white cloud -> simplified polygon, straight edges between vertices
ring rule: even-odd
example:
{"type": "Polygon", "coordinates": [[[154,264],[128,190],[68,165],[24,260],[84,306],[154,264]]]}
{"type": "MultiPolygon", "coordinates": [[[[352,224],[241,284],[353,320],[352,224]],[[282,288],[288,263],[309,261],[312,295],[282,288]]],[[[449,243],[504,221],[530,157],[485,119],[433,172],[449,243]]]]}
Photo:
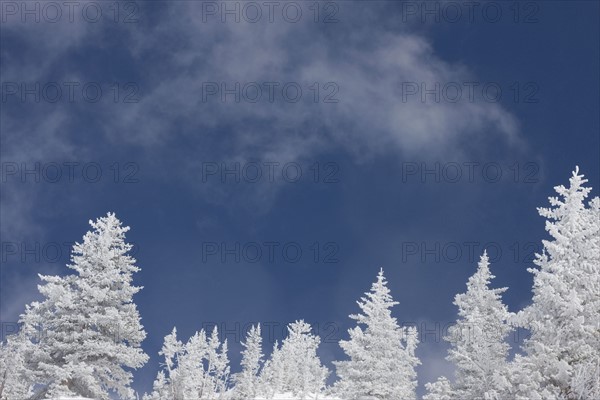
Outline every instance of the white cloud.
{"type": "MultiPolygon", "coordinates": [[[[167,5],[143,4],[139,14],[140,23],[127,24],[75,22],[25,24],[12,20],[3,26],[4,33],[19,40],[21,47],[3,48],[3,74],[6,80],[16,81],[57,80],[99,80],[74,57],[80,51],[113,51],[128,54],[135,69],[135,77],[141,90],[141,102],[130,104],[104,102],[93,104],[24,104],[19,107],[26,113],[13,115],[3,106],[2,155],[4,160],[39,161],[87,156],[98,157],[95,134],[99,128],[105,136],[100,139],[121,147],[128,145],[145,148],[149,159],[162,160],[168,149],[179,164],[178,177],[196,182],[200,160],[227,161],[253,159],[286,162],[318,157],[323,152],[348,151],[359,161],[383,154],[438,155],[462,153],[464,142],[489,143],[518,141],[518,125],[514,117],[498,104],[482,101],[423,103],[414,96],[405,103],[401,91],[403,82],[441,83],[478,80],[464,65],[448,63],[437,56],[430,41],[405,29],[385,30],[376,24],[386,7],[340,2],[339,23],[327,25],[314,23],[309,16],[297,24],[279,20],[274,23],[203,23],[202,2],[179,2],[167,5]],[[278,95],[273,103],[202,101],[203,82],[245,82],[299,82],[303,90],[303,100],[297,103],[286,102],[278,95]],[[326,82],[336,82],[338,103],[322,103],[326,82]],[[86,113],[94,116],[91,133],[72,121],[86,113]],[[313,92],[307,87],[314,82],[320,85],[319,104],[312,103],[313,92]],[[106,39],[111,35],[120,35],[118,41],[106,39]]],[[[12,193],[2,196],[3,236],[34,226],[32,215],[37,203],[36,197],[16,186],[4,186],[12,193]]],[[[272,202],[278,186],[254,187],[247,193],[266,208],[272,202]]],[[[228,196],[207,185],[199,190],[211,191],[218,202],[228,196]]],[[[172,179],[172,171],[159,172],[167,179],[172,179]]]]}

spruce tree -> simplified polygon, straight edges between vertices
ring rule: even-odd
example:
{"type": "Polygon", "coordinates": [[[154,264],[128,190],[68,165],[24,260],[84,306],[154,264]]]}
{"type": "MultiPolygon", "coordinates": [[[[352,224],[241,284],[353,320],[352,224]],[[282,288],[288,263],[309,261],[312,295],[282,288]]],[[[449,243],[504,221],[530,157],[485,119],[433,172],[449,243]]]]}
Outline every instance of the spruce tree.
{"type": "Polygon", "coordinates": [[[0,342],[0,400],[25,399],[32,395],[32,385],[26,374],[24,358],[23,357],[23,348],[22,337],[16,335],[12,335],[7,338],[5,343],[0,342]]]}
{"type": "Polygon", "coordinates": [[[335,362],[339,379],[334,388],[336,395],[344,399],[352,400],[370,396],[381,400],[416,399],[416,374],[414,368],[419,363],[413,352],[417,342],[416,332],[400,327],[396,319],[391,314],[391,308],[399,303],[392,299],[382,269],[369,292],[357,302],[363,313],[349,316],[359,325],[349,330],[350,340],[340,340],[340,345],[350,359],[346,361],[335,362]]]}
{"type": "Polygon", "coordinates": [[[263,391],[267,393],[269,398],[277,398],[292,395],[296,398],[303,399],[320,395],[325,388],[325,383],[329,372],[327,368],[323,366],[317,354],[317,350],[320,343],[320,338],[312,334],[310,325],[301,320],[288,324],[288,336],[284,339],[280,348],[275,347],[272,356],[263,369],[262,377],[263,391]]]}
{"type": "Polygon", "coordinates": [[[543,241],[543,252],[537,255],[534,261],[538,268],[529,269],[534,275],[532,304],[519,313],[516,319],[517,323],[531,331],[530,338],[524,342],[525,355],[517,358],[512,369],[512,396],[535,398],[583,399],[600,397],[600,303],[600,201],[597,196],[586,205],[585,201],[592,189],[583,185],[588,182],[577,168],[570,177],[570,187],[558,186],[554,188],[560,197],[549,197],[551,208],[538,208],[539,214],[547,219],[546,228],[552,239],[543,241]]]}
{"type": "Polygon", "coordinates": [[[485,251],[479,260],[477,272],[468,279],[466,292],[455,296],[454,304],[458,307],[458,319],[455,325],[449,328],[446,339],[451,345],[447,359],[455,365],[455,383],[450,385],[445,377],[429,387],[429,397],[442,396],[454,399],[498,399],[506,388],[507,360],[509,346],[506,339],[512,328],[508,323],[510,315],[507,308],[502,302],[501,295],[507,288],[490,288],[491,281],[494,277],[489,270],[489,259],[485,251]]]}
{"type": "Polygon", "coordinates": [[[242,359],[241,363],[242,371],[234,376],[235,388],[234,390],[236,397],[242,400],[255,398],[258,392],[258,382],[261,365],[263,359],[261,330],[260,325],[252,326],[247,336],[246,341],[241,343],[244,349],[242,351],[242,359]]]}
{"type": "Polygon", "coordinates": [[[203,330],[195,333],[185,344],[177,339],[177,332],[175,327],[171,333],[165,337],[163,346],[159,354],[164,357],[164,368],[158,374],[154,384],[152,393],[145,395],[143,400],[162,400],[211,399],[223,398],[227,395],[229,380],[229,361],[227,355],[227,341],[220,342],[216,326],[209,338],[203,330]]]}
{"type": "Polygon", "coordinates": [[[134,398],[134,393],[130,387],[132,376],[130,369],[136,369],[144,365],[148,358],[139,346],[146,336],[133,297],[141,288],[132,285],[133,273],[138,272],[135,259],[128,254],[133,246],[125,242],[125,234],[130,228],[123,226],[112,212],[90,223],[93,229],[84,235],[82,243],[76,243],[73,247],[70,268],[75,273],[63,277],[55,276],[40,276],[43,282],[38,288],[44,299],[29,305],[20,320],[23,327],[20,334],[25,342],[24,356],[27,370],[37,389],[36,397],[80,396],[107,400],[113,392],[122,398],[134,398]]]}

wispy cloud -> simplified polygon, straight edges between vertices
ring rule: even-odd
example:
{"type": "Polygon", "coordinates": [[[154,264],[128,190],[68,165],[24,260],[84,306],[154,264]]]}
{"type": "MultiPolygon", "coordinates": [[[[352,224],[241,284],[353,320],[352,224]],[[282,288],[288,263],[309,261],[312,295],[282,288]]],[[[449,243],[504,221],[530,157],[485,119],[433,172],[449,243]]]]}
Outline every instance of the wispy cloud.
{"type": "MultiPolygon", "coordinates": [[[[177,177],[184,181],[197,177],[200,161],[275,160],[281,163],[319,157],[326,152],[341,151],[351,154],[358,161],[386,154],[456,155],[466,151],[464,143],[518,142],[518,123],[512,115],[498,104],[480,100],[423,102],[419,96],[406,97],[404,82],[425,83],[469,82],[477,79],[466,65],[449,63],[437,56],[433,44],[426,37],[410,32],[410,26],[390,29],[374,24],[388,11],[383,5],[339,3],[338,24],[317,24],[307,15],[299,23],[263,20],[259,23],[207,21],[202,2],[179,2],[171,5],[145,3],[139,10],[139,22],[131,24],[104,22],[23,23],[12,19],[3,26],[3,33],[20,46],[3,46],[3,77],[10,82],[70,81],[111,83],[117,76],[135,83],[140,90],[140,102],[128,103],[110,101],[49,104],[12,103],[3,108],[2,139],[2,159],[29,161],[58,160],[78,156],[100,157],[127,146],[144,150],[143,156],[164,166],[177,160],[177,177]],[[262,97],[255,103],[243,97],[236,103],[235,95],[207,92],[215,83],[230,88],[256,83],[262,89],[262,97]],[[118,70],[96,75],[98,69],[83,61],[82,55],[117,55],[122,64],[118,70]],[[297,103],[283,97],[282,88],[289,82],[302,89],[302,97],[297,103]],[[274,101],[269,101],[267,82],[276,82],[274,101]],[[173,161],[156,156],[171,150],[173,161]]],[[[19,227],[30,227],[37,196],[27,196],[16,186],[6,187],[14,193],[2,196],[3,234],[8,235],[19,227]]],[[[277,192],[277,184],[265,188],[255,184],[244,199],[268,207],[277,192]]],[[[199,189],[213,194],[216,203],[228,197],[208,184],[199,189]]],[[[156,178],[172,180],[173,172],[167,168],[156,168],[156,178]]]]}

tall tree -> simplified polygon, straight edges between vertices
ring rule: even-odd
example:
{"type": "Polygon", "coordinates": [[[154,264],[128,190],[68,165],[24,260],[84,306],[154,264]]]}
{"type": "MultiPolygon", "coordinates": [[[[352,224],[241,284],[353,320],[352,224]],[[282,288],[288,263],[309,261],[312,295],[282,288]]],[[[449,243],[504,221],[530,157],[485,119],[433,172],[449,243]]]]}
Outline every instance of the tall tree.
{"type": "Polygon", "coordinates": [[[260,323],[256,326],[252,326],[247,336],[246,341],[241,343],[244,349],[242,351],[242,359],[241,363],[242,371],[234,376],[235,384],[234,390],[236,397],[242,400],[255,398],[258,392],[259,380],[259,373],[263,359],[262,346],[262,341],[260,323]]]}
{"type": "Polygon", "coordinates": [[[336,362],[337,374],[340,378],[333,390],[342,398],[352,400],[370,396],[382,400],[415,399],[416,374],[414,369],[419,362],[413,353],[418,341],[415,331],[399,326],[397,320],[391,314],[391,308],[399,303],[392,298],[382,269],[369,292],[357,302],[363,314],[349,315],[359,325],[349,330],[350,339],[339,344],[351,360],[336,362]]]}
{"type": "Polygon", "coordinates": [[[446,339],[451,345],[447,359],[455,365],[455,383],[449,386],[447,379],[443,378],[435,384],[428,387],[431,399],[443,395],[453,399],[499,399],[506,387],[507,361],[509,346],[506,339],[512,329],[508,322],[510,315],[507,308],[502,302],[501,295],[507,288],[490,289],[490,282],[494,277],[489,270],[489,259],[485,251],[479,260],[477,272],[468,279],[466,292],[455,296],[454,304],[458,307],[458,319],[455,325],[449,328],[446,339]]]}
{"type": "Polygon", "coordinates": [[[516,358],[513,370],[511,395],[535,399],[542,398],[575,399],[600,398],[600,313],[600,198],[593,198],[586,206],[585,202],[592,189],[584,186],[587,181],[577,168],[572,174],[568,188],[561,185],[554,188],[559,196],[549,198],[551,208],[538,208],[540,215],[546,218],[546,229],[552,240],[543,240],[543,254],[537,254],[534,262],[539,268],[529,269],[534,275],[532,304],[519,313],[516,320],[521,326],[531,330],[530,338],[524,342],[525,356],[516,358]]]}
{"type": "Polygon", "coordinates": [[[46,396],[75,395],[100,399],[109,399],[111,393],[115,392],[122,398],[134,398],[134,392],[130,387],[132,376],[131,370],[143,366],[148,358],[139,346],[146,336],[133,297],[141,288],[132,285],[133,273],[140,271],[129,253],[133,246],[125,242],[125,234],[130,228],[123,226],[112,212],[90,223],[92,230],[83,235],[83,243],[74,244],[69,268],[75,273],[64,277],[39,275],[43,282],[38,288],[44,299],[40,302],[33,302],[21,317],[23,339],[26,343],[24,357],[31,379],[37,383],[37,397],[46,396]]]}

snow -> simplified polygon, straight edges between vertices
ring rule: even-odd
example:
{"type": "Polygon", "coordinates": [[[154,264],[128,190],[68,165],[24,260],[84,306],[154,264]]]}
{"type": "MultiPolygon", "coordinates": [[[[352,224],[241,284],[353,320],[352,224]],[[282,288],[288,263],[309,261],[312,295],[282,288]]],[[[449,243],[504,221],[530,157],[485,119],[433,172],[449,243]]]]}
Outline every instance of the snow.
{"type": "Polygon", "coordinates": [[[94,399],[79,397],[60,397],[51,399],[52,400],[94,400],[94,399]]]}
{"type": "MultiPolygon", "coordinates": [[[[254,400],[296,400],[300,398],[291,394],[293,393],[279,393],[275,394],[273,398],[262,397],[260,396],[254,398],[254,400]]],[[[307,394],[304,398],[304,400],[340,400],[339,398],[333,397],[329,397],[321,395],[307,394]]]]}

